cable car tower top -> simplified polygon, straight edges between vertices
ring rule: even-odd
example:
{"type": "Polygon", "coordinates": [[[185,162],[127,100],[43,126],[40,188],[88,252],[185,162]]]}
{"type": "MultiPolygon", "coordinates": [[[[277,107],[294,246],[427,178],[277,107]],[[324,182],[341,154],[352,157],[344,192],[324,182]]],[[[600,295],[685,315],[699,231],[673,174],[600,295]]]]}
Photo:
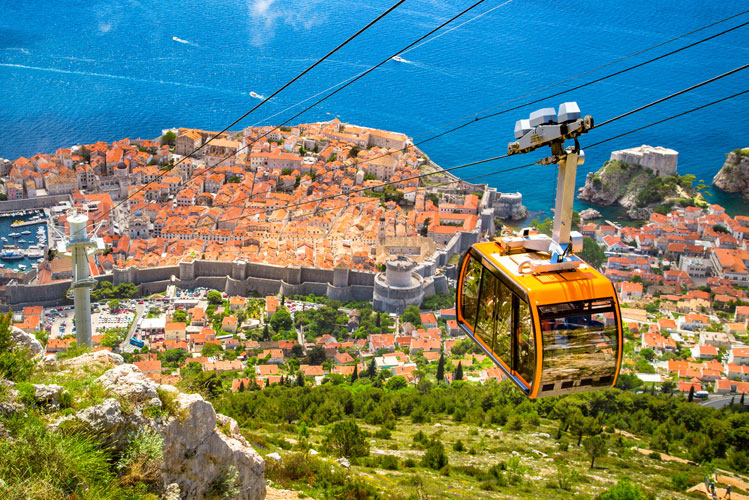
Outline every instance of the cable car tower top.
{"type": "Polygon", "coordinates": [[[564,102],[559,108],[559,113],[553,108],[544,108],[531,113],[529,118],[516,121],[514,133],[516,141],[508,144],[508,155],[528,153],[544,146],[550,146],[552,155],[543,159],[538,163],[546,165],[554,163],[558,165],[558,173],[552,238],[545,235],[529,235],[529,229],[524,229],[523,236],[501,238],[499,243],[505,250],[518,249],[547,252],[550,256],[549,261],[527,260],[521,267],[522,271],[534,274],[578,268],[580,260],[571,255],[582,250],[582,236],[579,232],[571,231],[573,205],[575,190],[576,168],[584,163],[584,153],[580,148],[577,138],[593,127],[593,118],[589,115],[582,117],[577,102],[564,102]],[[569,139],[574,139],[574,146],[564,147],[564,142],[569,139]]]}

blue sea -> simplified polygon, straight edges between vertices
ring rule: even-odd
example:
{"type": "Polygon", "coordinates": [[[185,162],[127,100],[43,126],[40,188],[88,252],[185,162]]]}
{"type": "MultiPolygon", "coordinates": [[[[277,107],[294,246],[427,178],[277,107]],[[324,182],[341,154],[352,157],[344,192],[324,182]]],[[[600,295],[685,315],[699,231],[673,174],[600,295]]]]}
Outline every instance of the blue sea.
{"type": "MultiPolygon", "coordinates": [[[[163,129],[180,126],[219,130],[259,102],[249,92],[267,96],[390,5],[384,1],[332,0],[184,0],[179,2],[88,0],[4,2],[0,11],[0,156],[12,159],[75,144],[132,137],[157,138],[163,129]]],[[[710,2],[702,0],[612,0],[563,2],[551,0],[488,0],[449,27],[473,20],[401,56],[408,62],[390,62],[293,122],[329,120],[337,116],[344,121],[403,132],[421,141],[434,133],[434,129],[459,118],[470,118],[483,110],[744,10],[748,4],[737,0],[710,2]]],[[[681,53],[564,96],[489,119],[425,144],[422,148],[443,168],[505,153],[515,122],[537,108],[574,100],[599,122],[746,63],[749,58],[749,28],[745,27],[681,53]]],[[[469,5],[468,1],[408,0],[386,18],[235,127],[284,121],[302,108],[285,109],[379,62],[469,5]]],[[[613,150],[648,144],[673,148],[680,152],[679,169],[709,183],[731,149],[749,146],[749,97],[745,96],[585,151],[588,159],[577,175],[581,185],[587,172],[599,168],[613,150]]],[[[580,142],[589,144],[747,88],[749,69],[592,132],[580,142]]],[[[486,182],[503,191],[522,191],[528,209],[547,211],[553,204],[555,174],[552,167],[538,166],[486,178],[486,182]]],[[[613,72],[749,20],[743,16],[532,97],[539,97],[613,72]]],[[[455,171],[458,175],[469,177],[535,161],[544,151],[455,171]]],[[[746,202],[714,191],[713,201],[726,205],[732,213],[747,212],[746,202]]]]}

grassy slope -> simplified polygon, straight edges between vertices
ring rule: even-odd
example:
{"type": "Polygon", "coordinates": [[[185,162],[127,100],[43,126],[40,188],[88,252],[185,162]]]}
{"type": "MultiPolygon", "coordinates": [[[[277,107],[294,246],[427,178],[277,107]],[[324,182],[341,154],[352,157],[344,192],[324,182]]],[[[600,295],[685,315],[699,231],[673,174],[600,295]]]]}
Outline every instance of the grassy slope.
{"type": "MultiPolygon", "coordinates": [[[[633,446],[648,447],[634,438],[623,437],[623,448],[613,444],[615,438],[609,435],[610,444],[608,455],[596,460],[595,469],[590,469],[590,460],[583,447],[577,448],[575,438],[565,433],[563,440],[571,443],[566,451],[562,451],[556,438],[557,423],[542,418],[539,426],[512,431],[496,427],[489,428],[453,422],[447,419],[435,420],[427,424],[412,424],[408,419],[399,419],[390,439],[370,438],[371,456],[391,455],[399,458],[399,470],[386,470],[379,467],[352,466],[351,471],[379,489],[386,498],[419,498],[442,499],[493,498],[545,500],[563,498],[592,499],[625,477],[659,498],[684,499],[696,497],[674,489],[672,476],[685,473],[689,487],[696,484],[705,476],[699,466],[647,457],[633,450],[633,446]],[[449,457],[450,475],[418,466],[424,452],[421,446],[414,443],[413,437],[420,430],[429,436],[438,435],[449,457]],[[520,479],[502,487],[494,480],[488,491],[485,471],[501,462],[507,463],[506,477],[511,478],[515,471],[520,479]],[[569,491],[560,489],[560,481],[566,478],[571,483],[569,491]],[[519,466],[513,472],[511,463],[515,452],[519,457],[519,466]],[[460,439],[466,448],[461,452],[454,451],[453,446],[460,439]],[[416,461],[417,467],[407,468],[403,464],[408,457],[416,461]]],[[[246,434],[263,455],[277,450],[283,455],[290,452],[282,451],[297,442],[297,436],[272,427],[246,434]]],[[[286,481],[270,473],[269,477],[281,482],[283,487],[292,487],[315,498],[326,498],[326,492],[303,481],[286,481]]],[[[321,450],[324,437],[324,427],[312,428],[309,440],[314,449],[321,450]]],[[[358,421],[359,425],[373,435],[379,428],[358,421]]]]}

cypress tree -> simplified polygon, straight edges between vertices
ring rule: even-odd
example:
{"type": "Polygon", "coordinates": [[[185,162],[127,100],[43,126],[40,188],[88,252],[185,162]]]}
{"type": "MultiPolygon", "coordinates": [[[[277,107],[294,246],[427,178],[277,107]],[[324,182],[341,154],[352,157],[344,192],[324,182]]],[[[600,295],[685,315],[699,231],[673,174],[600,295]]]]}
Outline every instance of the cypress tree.
{"type": "Polygon", "coordinates": [[[302,374],[300,370],[297,375],[296,382],[297,386],[302,387],[304,387],[305,383],[303,375],[302,374]]]}
{"type": "Polygon", "coordinates": [[[352,373],[351,379],[351,383],[355,382],[358,378],[358,365],[355,365],[353,375],[352,373]]]}
{"type": "Polygon", "coordinates": [[[692,385],[691,384],[690,389],[688,396],[688,402],[693,402],[694,396],[694,385],[692,385]]]}
{"type": "Polygon", "coordinates": [[[263,340],[270,340],[270,335],[268,323],[267,322],[264,326],[263,333],[263,340]]]}
{"type": "Polygon", "coordinates": [[[463,375],[462,362],[459,362],[459,363],[455,372],[454,376],[454,380],[458,381],[463,379],[463,375]]]}
{"type": "Polygon", "coordinates": [[[445,362],[444,357],[444,353],[441,353],[438,363],[436,375],[437,379],[437,383],[440,384],[444,379],[444,366],[445,362]]]}
{"type": "Polygon", "coordinates": [[[367,372],[367,377],[374,379],[376,375],[376,367],[374,358],[372,358],[368,367],[367,372]]]}
{"type": "Polygon", "coordinates": [[[281,305],[284,306],[285,306],[285,296],[282,295],[281,300],[281,305]]]}
{"type": "Polygon", "coordinates": [[[741,398],[740,399],[740,403],[742,407],[745,405],[745,393],[742,392],[741,398]]]}
{"type": "Polygon", "coordinates": [[[238,390],[240,392],[244,392],[246,390],[244,381],[242,380],[240,383],[238,390]]]}
{"type": "Polygon", "coordinates": [[[376,317],[375,326],[378,328],[382,327],[381,326],[381,316],[379,312],[377,314],[376,312],[376,317]]]}

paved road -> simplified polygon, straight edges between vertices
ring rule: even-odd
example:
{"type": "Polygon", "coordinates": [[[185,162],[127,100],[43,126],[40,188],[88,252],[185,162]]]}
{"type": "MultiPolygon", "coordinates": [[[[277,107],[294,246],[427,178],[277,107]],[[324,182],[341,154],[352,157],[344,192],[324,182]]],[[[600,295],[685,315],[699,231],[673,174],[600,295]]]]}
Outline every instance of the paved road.
{"type": "Polygon", "coordinates": [[[146,304],[139,304],[135,306],[135,315],[125,339],[121,345],[120,343],[120,349],[125,352],[134,352],[137,348],[129,342],[136,330],[142,316],[146,309],[146,304]]]}
{"type": "Polygon", "coordinates": [[[741,396],[737,394],[734,399],[734,395],[723,395],[716,397],[711,396],[709,400],[699,403],[704,406],[715,408],[721,408],[730,405],[733,398],[735,404],[739,404],[741,396]]]}

